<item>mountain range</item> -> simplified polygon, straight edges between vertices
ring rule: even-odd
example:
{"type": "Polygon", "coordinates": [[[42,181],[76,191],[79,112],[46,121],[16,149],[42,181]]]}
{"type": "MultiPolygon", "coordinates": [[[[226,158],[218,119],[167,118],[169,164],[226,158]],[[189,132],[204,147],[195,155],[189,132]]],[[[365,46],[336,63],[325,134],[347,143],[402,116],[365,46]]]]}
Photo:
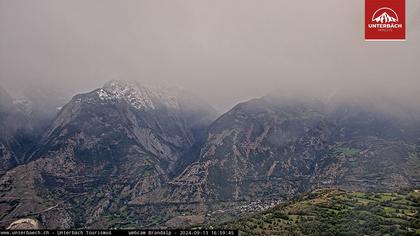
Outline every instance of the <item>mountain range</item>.
{"type": "Polygon", "coordinates": [[[276,93],[241,103],[220,116],[209,104],[179,88],[143,85],[136,82],[112,81],[91,92],[76,95],[53,116],[34,129],[28,128],[32,117],[25,116],[6,91],[0,90],[1,165],[0,186],[0,227],[6,228],[14,221],[28,217],[37,220],[44,228],[138,228],[185,227],[189,225],[219,222],[236,218],[244,214],[255,213],[256,209],[245,212],[239,210],[251,205],[263,208],[318,188],[334,187],[349,191],[388,192],[419,188],[420,176],[420,117],[417,112],[402,106],[388,108],[379,102],[353,99],[331,99],[327,101],[313,98],[282,96],[276,93]]]}

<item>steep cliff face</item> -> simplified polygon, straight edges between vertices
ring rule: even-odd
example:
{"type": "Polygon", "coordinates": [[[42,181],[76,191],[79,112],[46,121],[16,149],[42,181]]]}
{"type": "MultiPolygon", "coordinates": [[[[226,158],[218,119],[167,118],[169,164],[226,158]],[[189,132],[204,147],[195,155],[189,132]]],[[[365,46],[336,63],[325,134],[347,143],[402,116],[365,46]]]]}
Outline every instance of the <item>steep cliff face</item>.
{"type": "Polygon", "coordinates": [[[101,88],[86,94],[77,95],[62,109],[29,158],[31,161],[8,172],[2,178],[2,193],[6,193],[5,197],[10,198],[6,219],[11,219],[24,214],[25,211],[39,211],[51,227],[65,227],[71,225],[93,225],[98,218],[122,207],[132,198],[142,195],[163,185],[177,169],[177,164],[182,156],[193,146],[200,136],[197,130],[204,130],[208,122],[213,119],[215,112],[206,104],[186,103],[197,99],[186,98],[186,94],[178,90],[144,87],[134,83],[111,81],[101,88]],[[58,219],[49,219],[49,213],[62,214],[58,219]],[[19,194],[22,189],[27,189],[23,195],[19,194]],[[16,209],[14,203],[19,204],[16,209]]]}

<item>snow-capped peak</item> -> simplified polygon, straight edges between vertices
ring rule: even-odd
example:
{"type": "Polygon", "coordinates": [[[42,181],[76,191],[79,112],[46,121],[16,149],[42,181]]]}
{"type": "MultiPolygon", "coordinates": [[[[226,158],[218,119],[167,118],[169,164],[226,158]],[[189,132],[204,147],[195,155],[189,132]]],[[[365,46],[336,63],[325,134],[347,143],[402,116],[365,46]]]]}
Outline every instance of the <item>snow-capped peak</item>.
{"type": "Polygon", "coordinates": [[[107,101],[116,100],[120,101],[122,100],[127,102],[137,109],[142,110],[147,110],[156,109],[161,106],[164,106],[168,108],[179,108],[179,103],[178,99],[179,93],[176,89],[169,88],[164,86],[147,86],[141,85],[136,82],[131,82],[113,80],[106,83],[102,88],[97,91],[99,98],[103,101],[107,101]]]}

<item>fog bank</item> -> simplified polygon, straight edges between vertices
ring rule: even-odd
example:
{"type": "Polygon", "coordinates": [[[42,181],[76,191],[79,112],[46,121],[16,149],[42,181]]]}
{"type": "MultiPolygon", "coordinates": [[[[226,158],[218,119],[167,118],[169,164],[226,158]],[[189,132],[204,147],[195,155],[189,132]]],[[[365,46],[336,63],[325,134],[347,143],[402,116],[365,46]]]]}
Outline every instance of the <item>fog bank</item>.
{"type": "Polygon", "coordinates": [[[322,94],[344,90],[353,95],[386,96],[413,104],[420,100],[420,1],[407,0],[407,42],[365,42],[363,38],[364,0],[350,1],[322,0],[318,1],[248,0],[235,1],[231,0],[217,1],[173,0],[110,1],[88,0],[63,1],[43,0],[35,1],[13,0],[0,0],[0,82],[3,87],[35,86],[65,88],[69,91],[86,91],[98,87],[112,79],[147,81],[159,81],[183,87],[199,95],[219,110],[224,111],[240,101],[262,96],[274,90],[300,94],[322,94]]]}

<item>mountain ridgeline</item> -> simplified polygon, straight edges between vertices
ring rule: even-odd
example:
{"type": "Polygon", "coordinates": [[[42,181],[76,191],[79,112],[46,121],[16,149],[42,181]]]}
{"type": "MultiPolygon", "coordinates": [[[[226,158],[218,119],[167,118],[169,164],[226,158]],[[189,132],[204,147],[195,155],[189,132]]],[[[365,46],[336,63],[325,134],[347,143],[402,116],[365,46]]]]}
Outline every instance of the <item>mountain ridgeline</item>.
{"type": "Polygon", "coordinates": [[[4,89],[0,88],[0,174],[23,162],[25,152],[32,146],[37,132],[34,131],[34,126],[31,122],[29,117],[15,104],[13,98],[4,89]]]}
{"type": "MultiPolygon", "coordinates": [[[[26,152],[23,159],[6,168],[0,178],[0,226],[5,227],[17,219],[32,217],[48,228],[107,228],[172,227],[174,222],[192,215],[202,223],[213,221],[208,217],[213,212],[228,206],[236,206],[257,201],[285,200],[313,189],[328,187],[336,187],[350,191],[387,192],[418,188],[420,179],[420,118],[410,108],[396,113],[377,105],[348,100],[344,102],[327,102],[322,100],[284,97],[271,95],[239,104],[218,118],[216,111],[206,103],[180,89],[161,86],[144,86],[133,82],[111,81],[102,87],[91,92],[74,96],[59,112],[35,143],[26,152]]],[[[13,163],[10,147],[14,137],[2,130],[1,163],[13,163]]],[[[2,118],[2,127],[6,127],[8,121],[2,118]]]]}
{"type": "Polygon", "coordinates": [[[69,92],[56,88],[51,88],[47,91],[40,89],[33,84],[29,83],[21,88],[13,88],[7,91],[0,87],[0,174],[18,165],[25,163],[29,159],[27,155],[31,154],[32,149],[36,144],[56,115],[61,106],[68,102],[69,92]]]}

